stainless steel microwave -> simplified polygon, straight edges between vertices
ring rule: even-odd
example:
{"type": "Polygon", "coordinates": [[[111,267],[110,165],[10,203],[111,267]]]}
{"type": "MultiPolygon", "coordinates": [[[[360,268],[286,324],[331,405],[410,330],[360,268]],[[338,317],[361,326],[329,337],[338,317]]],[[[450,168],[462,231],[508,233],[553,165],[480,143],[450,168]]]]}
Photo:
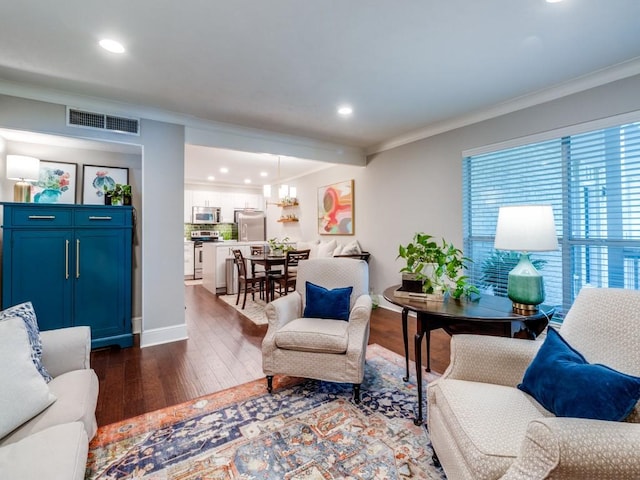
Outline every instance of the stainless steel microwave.
{"type": "Polygon", "coordinates": [[[192,224],[215,224],[220,222],[221,218],[221,211],[220,207],[192,206],[192,224]]]}

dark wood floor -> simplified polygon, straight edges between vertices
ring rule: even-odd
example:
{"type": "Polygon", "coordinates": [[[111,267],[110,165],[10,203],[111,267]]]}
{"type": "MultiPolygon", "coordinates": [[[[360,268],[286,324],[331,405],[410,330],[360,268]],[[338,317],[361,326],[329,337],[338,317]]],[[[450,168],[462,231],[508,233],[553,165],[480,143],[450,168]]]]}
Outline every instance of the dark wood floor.
{"type": "MultiPolygon", "coordinates": [[[[261,366],[261,344],[267,326],[257,326],[200,286],[185,286],[186,317],[189,339],[142,349],[137,346],[125,349],[103,349],[92,352],[91,360],[100,382],[100,391],[96,414],[99,425],[104,425],[175,404],[263,377],[261,366]]],[[[400,354],[404,354],[400,314],[379,308],[372,313],[370,343],[376,343],[400,354]]],[[[432,333],[432,371],[443,372],[449,362],[449,336],[440,329],[432,333]]],[[[410,359],[413,359],[412,337],[415,330],[415,318],[409,318],[410,359]]]]}

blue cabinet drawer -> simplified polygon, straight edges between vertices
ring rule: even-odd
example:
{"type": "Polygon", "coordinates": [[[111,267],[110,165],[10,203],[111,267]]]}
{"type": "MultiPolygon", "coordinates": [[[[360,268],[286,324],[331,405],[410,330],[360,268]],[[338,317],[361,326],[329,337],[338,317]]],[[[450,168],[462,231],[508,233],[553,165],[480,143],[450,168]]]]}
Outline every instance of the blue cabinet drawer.
{"type": "Polygon", "coordinates": [[[75,216],[74,221],[75,226],[81,227],[86,226],[104,227],[115,226],[131,226],[131,209],[124,207],[115,207],[113,208],[87,209],[79,209],[74,212],[75,216]]]}
{"type": "Polygon", "coordinates": [[[72,222],[72,210],[65,208],[50,208],[39,206],[31,207],[5,208],[5,212],[10,211],[9,217],[4,220],[5,226],[11,226],[49,227],[71,226],[72,222]]]}

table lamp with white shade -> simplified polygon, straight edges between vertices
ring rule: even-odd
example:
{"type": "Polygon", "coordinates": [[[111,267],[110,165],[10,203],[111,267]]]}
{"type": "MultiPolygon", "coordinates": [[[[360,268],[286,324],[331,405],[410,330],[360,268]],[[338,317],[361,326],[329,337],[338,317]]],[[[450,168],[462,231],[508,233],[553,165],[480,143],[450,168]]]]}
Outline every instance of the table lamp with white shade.
{"type": "Polygon", "coordinates": [[[6,160],[6,175],[9,180],[18,180],[14,186],[14,202],[31,202],[31,184],[27,183],[30,181],[35,181],[39,179],[39,166],[40,160],[34,157],[19,155],[7,155],[6,160]]]}
{"type": "Polygon", "coordinates": [[[541,275],[531,262],[529,258],[529,252],[546,251],[556,250],[558,247],[552,205],[518,205],[500,207],[498,217],[494,247],[499,250],[521,251],[521,255],[518,263],[508,275],[507,295],[513,301],[513,308],[515,312],[528,314],[538,310],[538,305],[544,301],[545,296],[543,279],[541,275]]]}

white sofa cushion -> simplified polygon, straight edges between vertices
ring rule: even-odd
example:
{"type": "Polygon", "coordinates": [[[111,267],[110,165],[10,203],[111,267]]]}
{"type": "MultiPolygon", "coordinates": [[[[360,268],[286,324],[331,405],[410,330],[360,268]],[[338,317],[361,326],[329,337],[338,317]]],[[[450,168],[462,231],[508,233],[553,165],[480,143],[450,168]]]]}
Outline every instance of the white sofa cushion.
{"type": "Polygon", "coordinates": [[[446,438],[455,438],[462,456],[461,460],[473,477],[479,479],[496,478],[510,466],[520,451],[522,439],[530,422],[536,419],[553,416],[531,397],[517,389],[507,386],[453,379],[449,378],[445,381],[436,380],[430,385],[428,401],[438,410],[437,420],[443,423],[437,435],[442,435],[441,429],[447,432],[446,438]],[[473,398],[475,402],[467,402],[467,398],[473,398]]]}
{"type": "Polygon", "coordinates": [[[278,348],[289,350],[325,353],[345,353],[347,349],[349,336],[347,332],[349,323],[344,321],[328,319],[306,318],[298,318],[286,324],[275,333],[275,342],[278,348]]]}
{"type": "Polygon", "coordinates": [[[36,316],[35,311],[31,302],[26,302],[8,308],[0,312],[0,321],[10,318],[17,317],[21,318],[25,325],[28,334],[29,342],[31,349],[31,358],[39,372],[47,382],[51,381],[52,377],[45,368],[42,362],[42,356],[43,348],[36,316]]]}
{"type": "Polygon", "coordinates": [[[358,241],[357,240],[353,240],[353,241],[344,246],[340,254],[343,255],[354,255],[361,254],[362,250],[358,241]]]}
{"type": "Polygon", "coordinates": [[[57,399],[51,393],[48,386],[31,359],[31,348],[26,328],[22,318],[15,317],[0,321],[0,439],[22,424],[36,415],[57,399]]]}
{"type": "Polygon", "coordinates": [[[46,429],[20,441],[0,448],[0,478],[4,479],[35,480],[84,480],[88,450],[88,438],[82,423],[68,423],[46,429]]]}
{"type": "Polygon", "coordinates": [[[335,239],[327,242],[320,242],[317,247],[317,258],[328,258],[333,256],[333,253],[337,247],[337,242],[335,239]]]}
{"type": "Polygon", "coordinates": [[[78,422],[82,423],[89,439],[93,438],[97,429],[95,414],[99,385],[97,376],[92,369],[84,369],[69,372],[56,377],[48,384],[51,393],[57,397],[57,401],[39,414],[22,425],[0,442],[0,446],[19,441],[35,433],[46,429],[54,425],[73,422],[78,422]]]}

